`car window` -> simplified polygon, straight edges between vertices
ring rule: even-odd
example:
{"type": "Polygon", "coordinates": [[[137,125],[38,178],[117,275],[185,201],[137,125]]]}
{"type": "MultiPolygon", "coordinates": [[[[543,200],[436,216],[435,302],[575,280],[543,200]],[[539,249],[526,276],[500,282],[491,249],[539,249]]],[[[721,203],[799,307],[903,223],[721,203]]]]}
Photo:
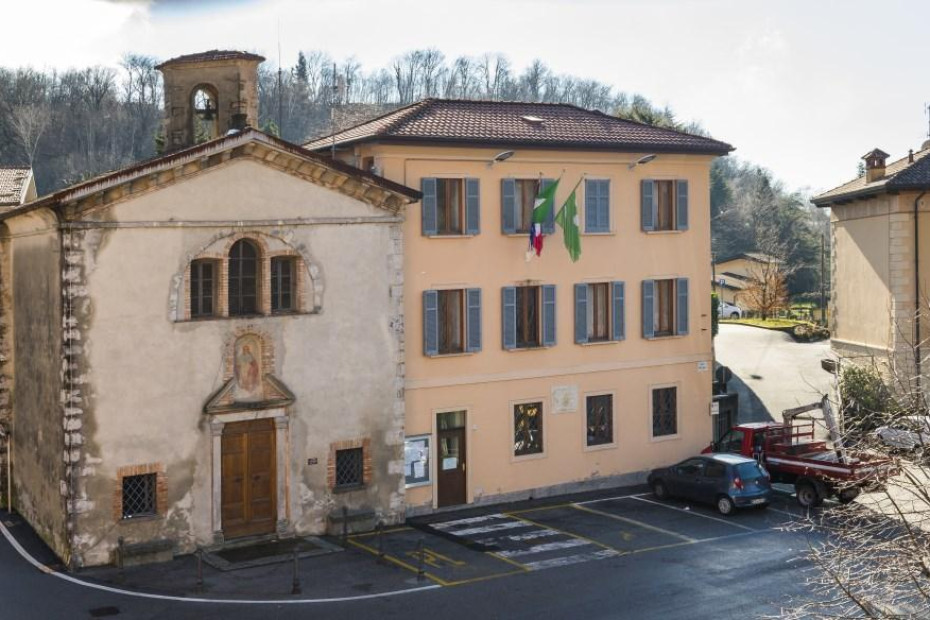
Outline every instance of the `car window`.
{"type": "Polygon", "coordinates": [[[719,452],[724,452],[741,453],[745,433],[741,430],[735,429],[730,429],[721,439],[718,443],[717,450],[719,452]]]}
{"type": "Polygon", "coordinates": [[[761,466],[757,463],[754,462],[750,463],[742,463],[737,465],[736,468],[739,477],[745,480],[753,480],[758,478],[765,477],[765,473],[761,466]]]}
{"type": "Polygon", "coordinates": [[[704,466],[704,461],[701,459],[690,459],[683,462],[676,466],[676,471],[681,475],[700,475],[704,466]]]}
{"type": "Polygon", "coordinates": [[[704,473],[704,477],[715,478],[723,478],[726,472],[726,468],[725,464],[715,461],[707,462],[704,473]]]}

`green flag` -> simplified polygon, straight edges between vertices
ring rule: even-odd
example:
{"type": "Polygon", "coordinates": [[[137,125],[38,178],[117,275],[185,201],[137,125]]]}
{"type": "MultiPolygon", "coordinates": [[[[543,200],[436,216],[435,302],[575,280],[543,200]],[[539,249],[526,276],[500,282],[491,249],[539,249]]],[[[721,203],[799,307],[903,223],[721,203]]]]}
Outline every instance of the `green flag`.
{"type": "Polygon", "coordinates": [[[564,244],[569,253],[572,262],[576,262],[579,258],[581,254],[581,249],[579,223],[576,201],[576,193],[578,185],[576,185],[555,217],[555,221],[562,227],[564,244]]]}

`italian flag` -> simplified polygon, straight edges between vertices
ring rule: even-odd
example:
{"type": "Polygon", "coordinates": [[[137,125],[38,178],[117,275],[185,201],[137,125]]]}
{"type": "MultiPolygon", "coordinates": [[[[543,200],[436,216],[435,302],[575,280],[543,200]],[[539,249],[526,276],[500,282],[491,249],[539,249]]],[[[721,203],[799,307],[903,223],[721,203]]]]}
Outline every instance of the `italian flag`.
{"type": "Polygon", "coordinates": [[[561,177],[545,188],[540,184],[540,189],[535,200],[530,229],[530,234],[528,256],[530,252],[535,251],[536,255],[540,257],[543,246],[543,238],[542,225],[549,218],[550,214],[554,208],[554,198],[556,190],[561,179],[561,177]]]}

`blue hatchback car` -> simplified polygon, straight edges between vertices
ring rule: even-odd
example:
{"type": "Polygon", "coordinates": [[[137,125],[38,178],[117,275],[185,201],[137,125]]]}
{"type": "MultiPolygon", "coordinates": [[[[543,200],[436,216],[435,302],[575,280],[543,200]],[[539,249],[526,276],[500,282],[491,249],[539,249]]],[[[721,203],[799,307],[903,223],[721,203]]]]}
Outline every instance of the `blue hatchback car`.
{"type": "Polygon", "coordinates": [[[772,492],[769,473],[756,461],[743,456],[731,454],[708,454],[690,458],[675,465],[654,470],[649,475],[647,481],[657,498],[677,497],[714,505],[722,515],[731,515],[737,507],[766,507],[771,500],[772,492]]]}

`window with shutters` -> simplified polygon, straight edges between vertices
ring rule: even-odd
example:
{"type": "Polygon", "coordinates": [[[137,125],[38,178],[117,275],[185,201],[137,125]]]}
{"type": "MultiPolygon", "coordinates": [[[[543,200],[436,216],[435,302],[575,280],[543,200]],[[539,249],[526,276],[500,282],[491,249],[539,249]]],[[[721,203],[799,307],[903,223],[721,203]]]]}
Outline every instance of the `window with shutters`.
{"type": "Polygon", "coordinates": [[[613,417],[613,394],[599,394],[597,395],[590,395],[586,397],[586,445],[590,447],[613,444],[614,440],[613,417]]]}
{"type": "Polygon", "coordinates": [[[451,289],[449,290],[432,290],[424,291],[424,353],[428,356],[445,355],[479,351],[481,347],[481,289],[451,289]]]}
{"type": "Polygon", "coordinates": [[[529,233],[532,222],[533,212],[536,198],[539,192],[539,181],[530,179],[515,179],[514,184],[515,190],[514,194],[515,206],[515,233],[529,233]]]}
{"type": "Polygon", "coordinates": [[[540,347],[540,286],[526,286],[524,287],[516,287],[516,348],[522,348],[540,347]]]}
{"type": "Polygon", "coordinates": [[[652,438],[673,436],[678,434],[677,417],[677,386],[652,388],[652,438]]]}
{"type": "Polygon", "coordinates": [[[464,219],[464,188],[462,179],[437,179],[436,207],[437,211],[437,235],[460,235],[464,233],[463,223],[464,219]]]}
{"type": "Polygon", "coordinates": [[[688,221],[689,185],[687,180],[660,180],[644,179],[641,183],[641,229],[648,232],[665,231],[683,231],[688,229],[688,221]]]}
{"type": "Polygon", "coordinates": [[[213,316],[216,312],[216,301],[218,266],[216,261],[203,259],[192,261],[190,273],[190,314],[192,318],[200,318],[213,316]]]}
{"type": "Polygon", "coordinates": [[[654,314],[655,336],[669,336],[675,334],[675,313],[674,309],[676,296],[675,295],[675,280],[671,279],[655,280],[655,297],[654,314]]]}
{"type": "Polygon", "coordinates": [[[606,233],[610,232],[609,180],[585,179],[585,196],[584,203],[585,233],[606,233]]]}
{"type": "Polygon", "coordinates": [[[241,239],[232,245],[229,255],[228,280],[228,311],[230,316],[254,315],[259,313],[259,253],[255,244],[248,239],[241,239]]]}
{"type": "Polygon", "coordinates": [[[517,404],[513,405],[514,439],[514,456],[524,456],[543,453],[543,403],[538,401],[517,404]]]}
{"type": "Polygon", "coordinates": [[[275,313],[282,313],[293,312],[296,308],[296,259],[291,257],[272,257],[271,262],[271,310],[275,313]]]}
{"type": "Polygon", "coordinates": [[[625,310],[624,306],[625,286],[623,282],[604,282],[600,283],[575,284],[575,343],[584,344],[624,340],[625,336],[625,310]]]}

